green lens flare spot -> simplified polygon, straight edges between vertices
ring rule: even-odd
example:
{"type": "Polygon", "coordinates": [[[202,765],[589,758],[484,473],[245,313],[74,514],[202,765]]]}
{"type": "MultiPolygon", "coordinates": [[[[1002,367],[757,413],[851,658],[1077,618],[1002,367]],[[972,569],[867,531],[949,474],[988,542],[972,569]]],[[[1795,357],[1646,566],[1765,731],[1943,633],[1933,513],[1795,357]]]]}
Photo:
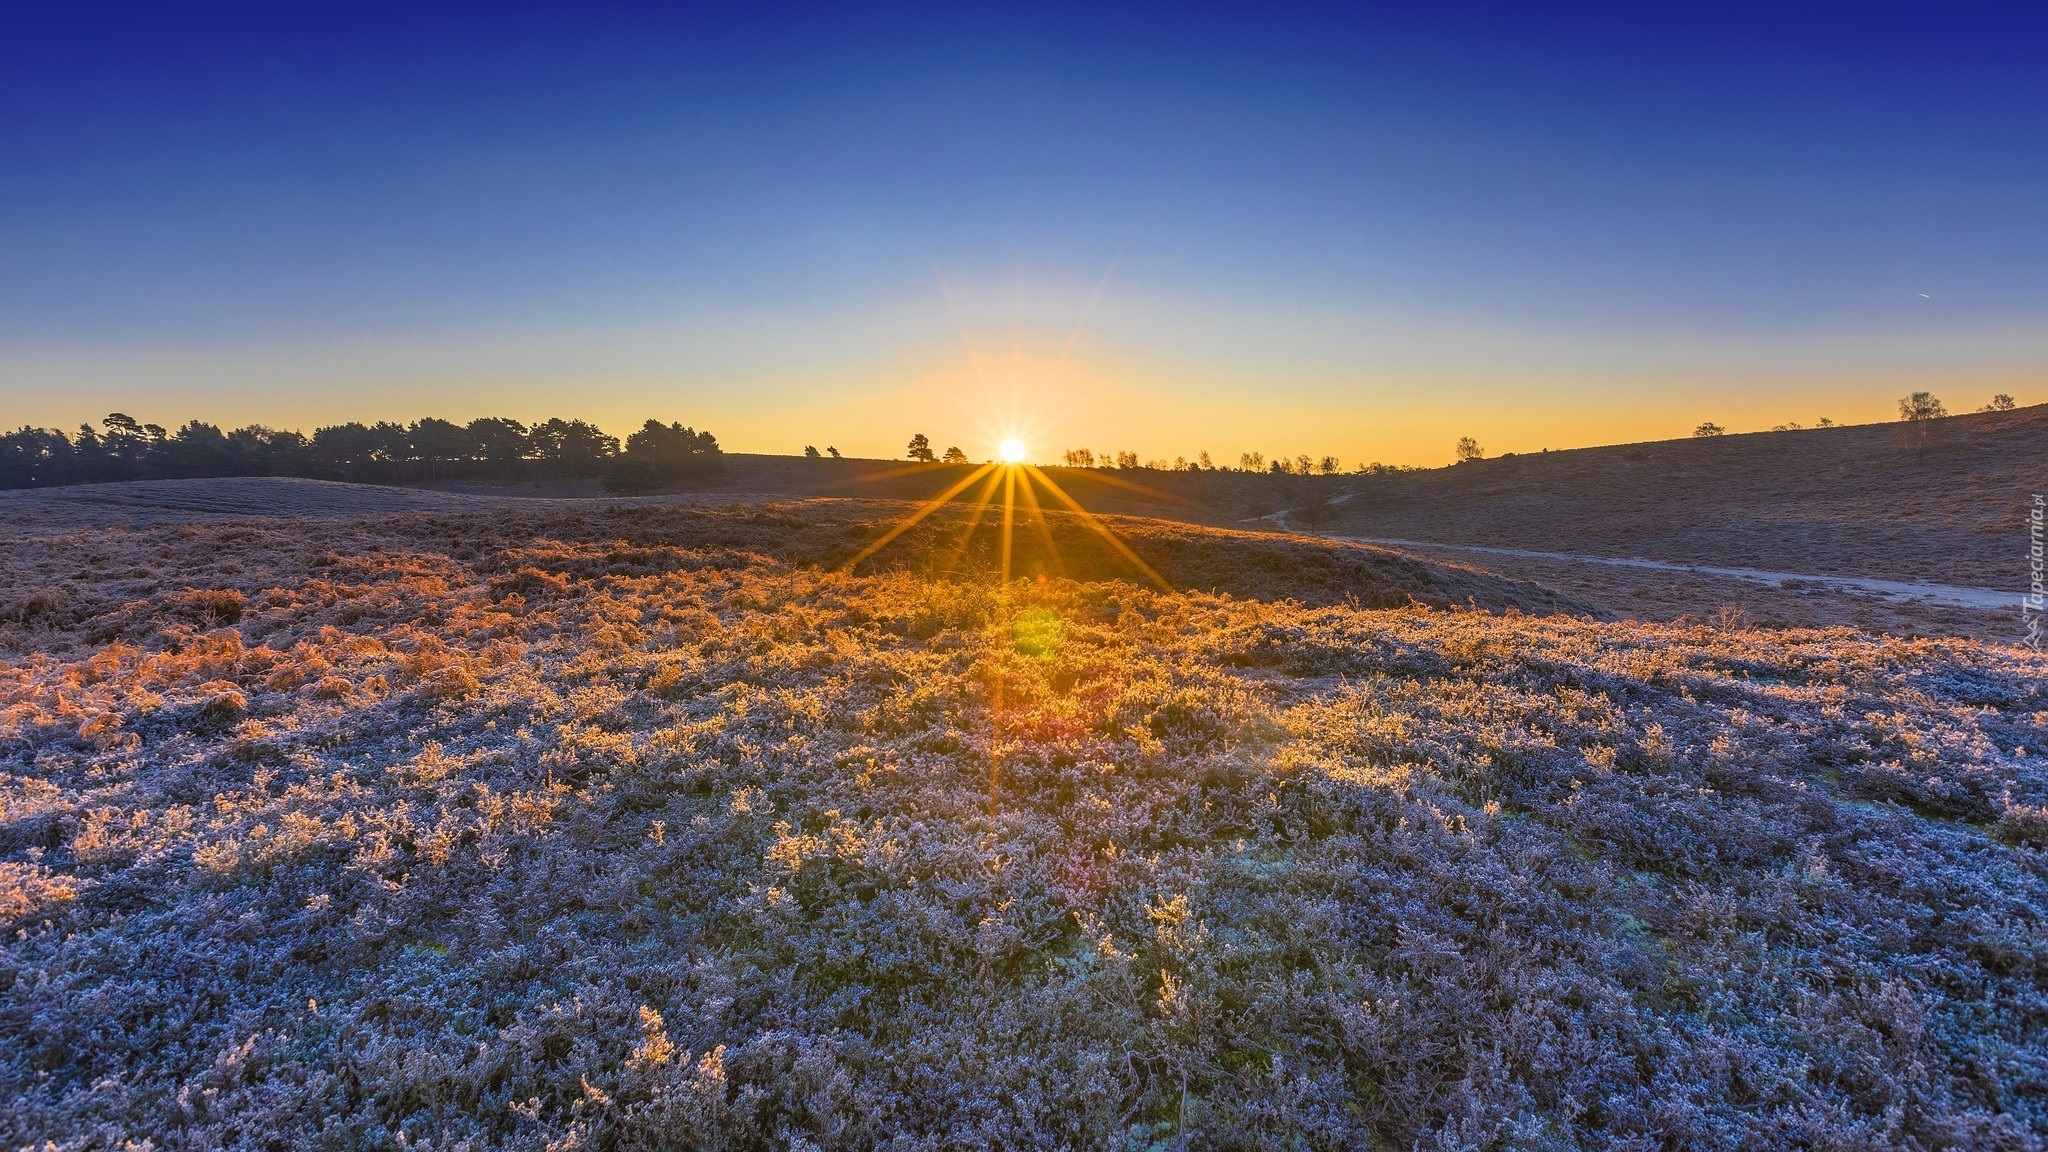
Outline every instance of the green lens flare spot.
{"type": "Polygon", "coordinates": [[[1063,623],[1057,612],[1048,608],[1032,608],[1018,615],[1012,623],[1013,643],[1019,652],[1040,659],[1050,658],[1057,650],[1063,637],[1063,623]]]}

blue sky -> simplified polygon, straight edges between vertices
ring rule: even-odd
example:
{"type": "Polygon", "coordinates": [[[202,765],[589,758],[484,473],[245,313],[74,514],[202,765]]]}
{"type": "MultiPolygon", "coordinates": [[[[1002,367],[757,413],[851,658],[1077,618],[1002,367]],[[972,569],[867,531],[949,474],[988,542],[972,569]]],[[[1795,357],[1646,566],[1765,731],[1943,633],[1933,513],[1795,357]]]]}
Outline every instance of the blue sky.
{"type": "Polygon", "coordinates": [[[1910,386],[1972,408],[1995,390],[2048,401],[2048,20],[1935,8],[1656,16],[1626,11],[1220,9],[1068,7],[605,11],[81,7],[0,17],[0,423],[75,423],[117,408],[153,419],[310,425],[355,418],[584,415],[621,428],[652,414],[710,426],[739,450],[794,451],[810,441],[893,455],[912,429],[970,444],[1021,427],[1042,456],[1070,443],[1162,454],[1263,450],[1437,463],[1466,432],[1498,451],[1680,434],[1702,419],[1741,429],[1812,418],[1879,419],[1910,386]]]}

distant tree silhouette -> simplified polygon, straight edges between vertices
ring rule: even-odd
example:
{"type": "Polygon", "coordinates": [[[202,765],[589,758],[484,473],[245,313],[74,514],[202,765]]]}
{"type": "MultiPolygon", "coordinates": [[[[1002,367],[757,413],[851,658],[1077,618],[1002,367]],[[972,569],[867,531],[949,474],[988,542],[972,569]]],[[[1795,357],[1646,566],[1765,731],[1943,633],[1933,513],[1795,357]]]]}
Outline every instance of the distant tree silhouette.
{"type": "Polygon", "coordinates": [[[1916,462],[1923,462],[1931,440],[1933,422],[1948,415],[1945,405],[1930,391],[1917,391],[1898,401],[1905,442],[1915,452],[1916,462]]]}
{"type": "Polygon", "coordinates": [[[1262,453],[1258,452],[1241,453],[1239,465],[1241,471],[1255,473],[1265,471],[1265,461],[1262,453]]]}
{"type": "Polygon", "coordinates": [[[499,417],[486,417],[473,420],[466,426],[477,456],[490,470],[502,475],[515,475],[523,470],[530,447],[527,429],[517,420],[499,417]]]}
{"type": "Polygon", "coordinates": [[[140,475],[147,458],[167,440],[164,428],[154,424],[145,425],[122,413],[115,412],[109,415],[102,423],[106,433],[101,443],[111,468],[108,479],[130,479],[140,475]]]}
{"type": "MultiPolygon", "coordinates": [[[[554,475],[597,476],[620,454],[620,442],[593,425],[577,420],[550,419],[530,429],[510,418],[479,418],[464,424],[428,417],[407,424],[351,422],[317,428],[312,436],[253,424],[228,431],[202,421],[189,421],[172,432],[117,411],[96,428],[81,425],[74,437],[55,430],[27,428],[0,435],[0,487],[33,487],[152,478],[276,475],[387,483],[490,474],[512,476],[531,470],[554,475]]],[[[649,459],[668,480],[722,471],[724,457],[711,433],[650,421],[629,443],[637,458],[649,459]]]]}
{"type": "Polygon", "coordinates": [[[1064,457],[1065,466],[1077,468],[1091,468],[1095,466],[1096,460],[1094,452],[1086,448],[1065,450],[1064,457]]]}
{"type": "Polygon", "coordinates": [[[529,434],[533,458],[547,471],[574,476],[594,476],[619,452],[619,440],[582,421],[552,418],[533,428],[529,434]]]}
{"type": "Polygon", "coordinates": [[[1978,411],[1982,412],[2010,411],[2017,407],[2012,395],[2000,393],[1994,396],[1989,403],[1978,411]]]}
{"type": "Polygon", "coordinates": [[[373,438],[369,428],[358,421],[345,424],[317,428],[312,438],[310,454],[316,468],[323,475],[344,479],[367,479],[372,459],[373,438]]]}
{"type": "Polygon", "coordinates": [[[1198,453],[1196,462],[1198,467],[1204,471],[1214,471],[1216,467],[1209,453],[1205,450],[1198,453]]]}
{"type": "Polygon", "coordinates": [[[1468,436],[1459,438],[1455,446],[1455,455],[1457,463],[1463,463],[1483,459],[1484,451],[1474,438],[1468,436]]]}
{"type": "Polygon", "coordinates": [[[935,456],[928,438],[924,433],[917,433],[910,440],[908,446],[908,455],[910,459],[926,462],[934,462],[935,456]]]}
{"type": "Polygon", "coordinates": [[[426,480],[432,481],[440,478],[443,462],[455,462],[469,459],[476,453],[477,444],[464,427],[443,419],[424,418],[415,422],[408,432],[408,440],[413,451],[426,467],[426,480]]]}
{"type": "Polygon", "coordinates": [[[1835,426],[1835,422],[1832,419],[1825,417],[1817,419],[1815,427],[1820,428],[1830,428],[1835,426]]]}
{"type": "Polygon", "coordinates": [[[957,446],[951,446],[945,450],[942,458],[945,463],[952,464],[967,463],[967,455],[957,446]]]}
{"type": "Polygon", "coordinates": [[[806,445],[803,454],[806,458],[815,459],[822,457],[819,451],[814,445],[806,445]]]}
{"type": "Polygon", "coordinates": [[[1695,437],[1710,437],[1723,435],[1726,429],[1714,422],[1703,422],[1695,428],[1692,434],[1695,437]]]}
{"type": "Polygon", "coordinates": [[[837,459],[841,459],[841,452],[834,446],[828,446],[826,451],[830,458],[837,459]]]}
{"type": "Polygon", "coordinates": [[[1318,461],[1318,469],[1322,475],[1333,475],[1341,472],[1341,462],[1336,456],[1326,455],[1318,461]]]}
{"type": "MultiPolygon", "coordinates": [[[[663,483],[701,478],[722,472],[724,468],[723,454],[712,434],[674,423],[665,426],[651,419],[626,439],[626,450],[620,461],[635,460],[628,475],[637,475],[640,461],[646,461],[663,483]]],[[[619,464],[614,464],[613,472],[617,472],[619,464]]]]}
{"type": "Polygon", "coordinates": [[[310,443],[307,437],[294,430],[277,430],[258,425],[250,425],[229,432],[226,438],[233,451],[236,467],[246,469],[246,474],[307,476],[311,474],[310,443]]]}
{"type": "Polygon", "coordinates": [[[1116,454],[1116,468],[1127,470],[1136,469],[1139,465],[1139,459],[1137,453],[1130,451],[1121,451],[1116,454]]]}
{"type": "Polygon", "coordinates": [[[388,421],[380,421],[370,427],[372,461],[381,478],[393,483],[401,483],[405,476],[405,464],[414,458],[414,451],[409,431],[405,425],[388,421]]]}
{"type": "Polygon", "coordinates": [[[1917,391],[1899,400],[1900,419],[1910,421],[1922,421],[1946,417],[1948,413],[1944,404],[1933,393],[1926,391],[1917,391]]]}
{"type": "Polygon", "coordinates": [[[0,436],[0,487],[9,489],[45,487],[78,482],[77,461],[71,440],[61,432],[24,426],[17,431],[0,436]]]}

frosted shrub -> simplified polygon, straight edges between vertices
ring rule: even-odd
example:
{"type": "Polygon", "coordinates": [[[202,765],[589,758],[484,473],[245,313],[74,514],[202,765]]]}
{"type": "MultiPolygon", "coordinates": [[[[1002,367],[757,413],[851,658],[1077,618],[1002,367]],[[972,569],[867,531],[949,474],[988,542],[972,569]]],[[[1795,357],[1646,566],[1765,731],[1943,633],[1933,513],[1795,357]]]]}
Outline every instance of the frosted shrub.
{"type": "Polygon", "coordinates": [[[1128,583],[836,574],[816,567],[864,538],[782,509],[745,516],[601,513],[517,522],[403,517],[299,532],[276,524],[73,540],[106,572],[155,567],[62,619],[0,622],[0,1142],[12,1147],[659,1148],[1073,1147],[2038,1148],[2048,1127],[2043,770],[2043,661],[2023,650],[1820,632],[1693,628],[1150,592],[1128,583]]]}

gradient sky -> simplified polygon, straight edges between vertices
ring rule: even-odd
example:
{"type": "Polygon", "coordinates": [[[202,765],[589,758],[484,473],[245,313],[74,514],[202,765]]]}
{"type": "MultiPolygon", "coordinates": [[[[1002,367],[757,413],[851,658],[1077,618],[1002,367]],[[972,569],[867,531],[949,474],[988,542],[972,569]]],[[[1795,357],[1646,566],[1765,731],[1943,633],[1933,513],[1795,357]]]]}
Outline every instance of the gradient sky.
{"type": "Polygon", "coordinates": [[[1496,452],[1680,435],[1704,419],[1745,431],[1787,421],[1886,419],[1903,391],[1931,387],[1959,410],[2002,392],[2048,401],[2048,17],[1974,14],[1952,6],[1744,15],[1388,6],[1383,13],[1278,7],[849,8],[417,11],[410,6],[122,7],[18,4],[0,13],[0,423],[75,424],[118,408],[147,420],[312,426],[352,419],[584,416],[620,433],[650,414],[713,429],[730,449],[897,455],[913,430],[981,456],[1018,427],[1042,460],[1073,444],[1160,456],[1253,450],[1441,464],[1464,433],[1496,452]]]}

